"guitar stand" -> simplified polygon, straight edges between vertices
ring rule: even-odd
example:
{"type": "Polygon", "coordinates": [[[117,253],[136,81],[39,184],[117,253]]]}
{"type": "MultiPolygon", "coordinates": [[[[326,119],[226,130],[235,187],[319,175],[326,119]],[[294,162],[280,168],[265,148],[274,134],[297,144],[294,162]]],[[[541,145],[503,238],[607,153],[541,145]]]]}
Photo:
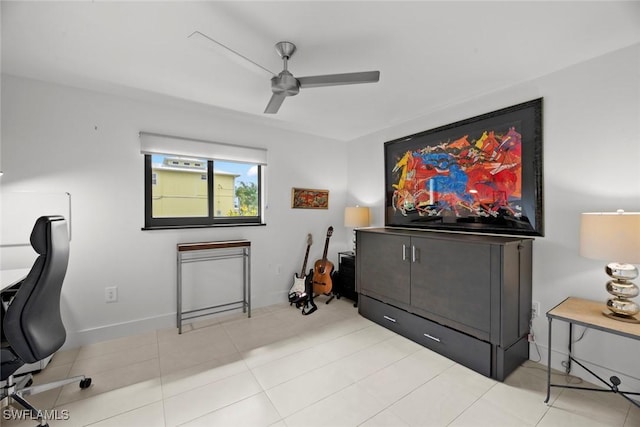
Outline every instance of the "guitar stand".
{"type": "MultiPolygon", "coordinates": [[[[306,293],[304,303],[303,301],[302,306],[301,315],[307,315],[311,314],[317,310],[317,307],[313,300],[313,270],[310,270],[310,272],[307,276],[305,280],[305,291],[303,295],[306,293]]],[[[295,305],[298,307],[298,304],[295,305]]]]}
{"type": "MultiPolygon", "coordinates": [[[[335,292],[333,289],[335,289],[335,286],[330,293],[322,294],[329,297],[325,304],[329,304],[333,299],[337,297],[339,300],[340,298],[340,294],[335,292]]],[[[332,279],[334,282],[336,282],[336,271],[334,271],[331,273],[332,279]]]]}
{"type": "Polygon", "coordinates": [[[306,302],[307,298],[307,293],[303,292],[299,294],[294,295],[296,296],[290,299],[290,306],[294,304],[295,304],[296,308],[300,308],[306,302]]]}
{"type": "Polygon", "coordinates": [[[306,297],[306,294],[304,293],[293,292],[295,293],[290,293],[288,296],[288,298],[290,305],[296,304],[297,305],[300,300],[305,297],[306,297]]]}
{"type": "Polygon", "coordinates": [[[306,304],[302,307],[301,314],[303,315],[307,315],[311,314],[317,310],[317,307],[313,301],[313,298],[309,298],[311,299],[308,299],[306,304]]]}

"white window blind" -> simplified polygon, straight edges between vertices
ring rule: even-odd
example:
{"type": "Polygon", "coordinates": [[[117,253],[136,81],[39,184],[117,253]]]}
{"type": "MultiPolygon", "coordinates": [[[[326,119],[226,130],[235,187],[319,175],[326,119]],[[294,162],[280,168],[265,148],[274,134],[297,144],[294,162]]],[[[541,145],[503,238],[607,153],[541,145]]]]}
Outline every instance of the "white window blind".
{"type": "Polygon", "coordinates": [[[140,145],[142,154],[169,154],[209,159],[214,160],[222,160],[267,165],[267,150],[264,148],[253,147],[201,140],[144,132],[140,132],[140,145]]]}

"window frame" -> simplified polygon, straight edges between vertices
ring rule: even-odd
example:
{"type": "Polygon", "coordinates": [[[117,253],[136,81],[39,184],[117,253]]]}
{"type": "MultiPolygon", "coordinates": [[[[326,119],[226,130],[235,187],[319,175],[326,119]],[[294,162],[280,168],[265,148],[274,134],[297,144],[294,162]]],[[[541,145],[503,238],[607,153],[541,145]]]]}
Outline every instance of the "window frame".
{"type": "MultiPolygon", "coordinates": [[[[258,215],[249,217],[247,216],[229,217],[215,217],[213,204],[214,196],[214,166],[215,160],[207,159],[207,185],[208,215],[199,217],[167,217],[157,218],[153,217],[153,206],[152,195],[153,191],[152,177],[153,173],[152,166],[152,155],[144,153],[144,184],[145,226],[141,229],[146,230],[192,228],[231,226],[258,226],[265,225],[264,217],[263,194],[263,164],[256,164],[258,168],[257,178],[258,200],[258,215]]],[[[248,162],[240,162],[247,164],[255,164],[248,162]]]]}

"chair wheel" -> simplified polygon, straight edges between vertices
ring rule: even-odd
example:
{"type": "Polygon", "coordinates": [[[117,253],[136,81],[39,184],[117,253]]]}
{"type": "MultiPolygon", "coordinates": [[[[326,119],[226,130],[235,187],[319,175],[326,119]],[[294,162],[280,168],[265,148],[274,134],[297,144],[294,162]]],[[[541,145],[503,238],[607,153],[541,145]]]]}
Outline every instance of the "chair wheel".
{"type": "Polygon", "coordinates": [[[82,380],[81,380],[79,384],[80,388],[83,389],[90,387],[92,379],[90,378],[86,378],[82,380]]]}

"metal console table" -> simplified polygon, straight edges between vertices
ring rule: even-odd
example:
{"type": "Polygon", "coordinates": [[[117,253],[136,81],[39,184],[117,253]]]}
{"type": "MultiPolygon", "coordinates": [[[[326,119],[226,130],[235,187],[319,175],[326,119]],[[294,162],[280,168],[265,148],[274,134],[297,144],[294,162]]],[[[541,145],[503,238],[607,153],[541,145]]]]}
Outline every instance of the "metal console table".
{"type": "Polygon", "coordinates": [[[177,244],[177,325],[180,335],[182,331],[182,325],[184,321],[200,317],[241,308],[251,318],[251,279],[250,274],[251,242],[246,240],[234,240],[232,241],[221,241],[177,244]],[[243,258],[243,300],[185,311],[182,310],[182,265],[187,263],[219,260],[239,257],[243,258]]]}
{"type": "Polygon", "coordinates": [[[547,394],[545,404],[549,402],[551,386],[556,387],[618,393],[634,405],[640,408],[640,402],[630,398],[629,395],[640,395],[640,393],[623,391],[617,387],[622,383],[618,377],[612,376],[609,381],[602,378],[586,367],[572,356],[572,337],[574,324],[633,339],[640,340],[640,324],[629,323],[608,318],[602,313],[608,310],[605,304],[599,302],[572,297],[569,297],[552,309],[547,312],[548,323],[549,327],[548,334],[547,394]],[[551,353],[552,323],[553,319],[561,320],[569,323],[568,365],[567,372],[571,371],[571,363],[574,362],[584,369],[609,388],[592,388],[555,384],[551,384],[551,353]]]}

